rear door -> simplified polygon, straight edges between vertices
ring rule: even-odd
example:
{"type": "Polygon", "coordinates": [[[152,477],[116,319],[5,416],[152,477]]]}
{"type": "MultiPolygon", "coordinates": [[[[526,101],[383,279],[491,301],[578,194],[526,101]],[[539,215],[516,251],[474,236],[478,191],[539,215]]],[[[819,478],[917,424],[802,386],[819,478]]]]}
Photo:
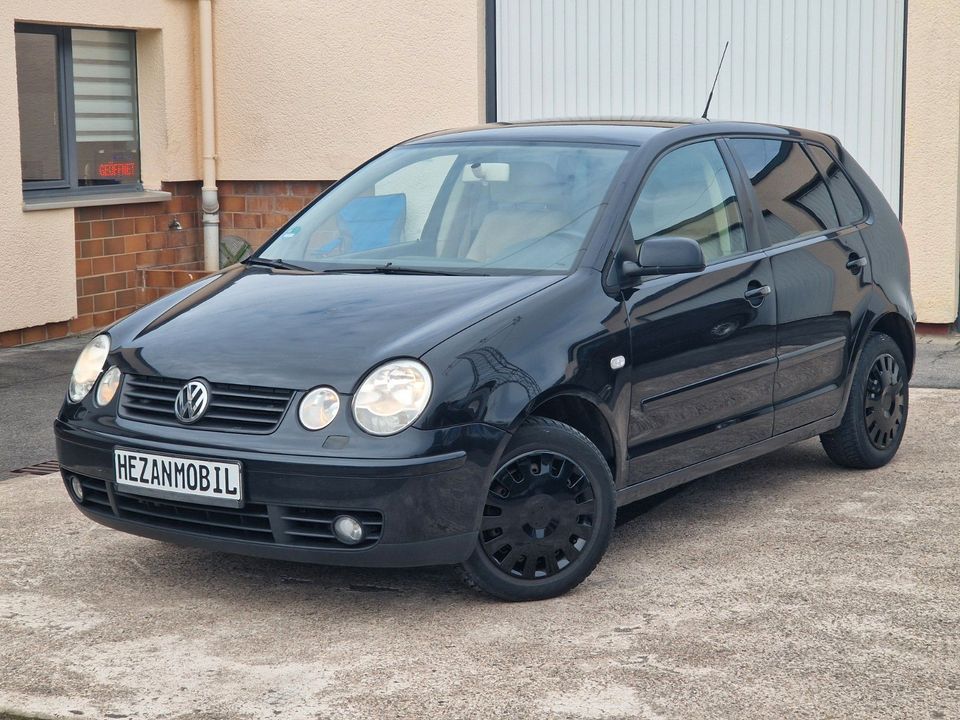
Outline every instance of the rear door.
{"type": "Polygon", "coordinates": [[[842,386],[853,339],[868,302],[869,271],[868,257],[855,222],[841,222],[831,193],[839,191],[814,164],[801,141],[778,138],[732,138],[728,142],[751,184],[755,207],[772,265],[777,298],[777,348],[778,366],[774,391],[774,435],[827,417],[839,410],[843,397],[842,386]]]}
{"type": "Polygon", "coordinates": [[[773,277],[770,262],[744,216],[744,208],[738,200],[726,148],[710,138],[668,150],[654,165],[634,202],[629,221],[633,257],[647,238],[658,236],[684,236],[698,241],[703,249],[708,267],[699,273],[645,278],[625,294],[630,324],[632,393],[628,433],[630,483],[647,480],[769,438],[773,427],[772,399],[776,357],[776,297],[771,291],[773,277]]]}

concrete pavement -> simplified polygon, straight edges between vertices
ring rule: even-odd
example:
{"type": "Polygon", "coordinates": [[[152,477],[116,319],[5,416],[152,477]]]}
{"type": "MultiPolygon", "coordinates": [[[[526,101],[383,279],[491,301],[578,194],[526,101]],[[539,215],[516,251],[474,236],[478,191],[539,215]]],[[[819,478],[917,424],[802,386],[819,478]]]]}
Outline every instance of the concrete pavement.
{"type": "Polygon", "coordinates": [[[29,346],[0,350],[0,482],[9,476],[8,471],[55,458],[55,448],[52,425],[65,395],[71,371],[82,348],[92,335],[65,338],[29,346]]]}
{"type": "Polygon", "coordinates": [[[911,383],[913,387],[946,388],[960,388],[960,335],[950,335],[942,336],[926,335],[917,338],[917,355],[914,374],[911,383]]]}
{"type": "Polygon", "coordinates": [[[607,557],[590,579],[569,596],[537,604],[505,605],[478,597],[460,587],[447,569],[359,570],[317,567],[215,554],[126,536],[90,523],[71,507],[58,478],[19,478],[0,482],[0,709],[63,718],[199,719],[280,717],[289,720],[341,717],[780,718],[954,718],[960,711],[960,431],[960,391],[913,390],[909,433],[894,463],[871,473],[832,467],[815,440],[697,481],[619,526],[607,557]]]}

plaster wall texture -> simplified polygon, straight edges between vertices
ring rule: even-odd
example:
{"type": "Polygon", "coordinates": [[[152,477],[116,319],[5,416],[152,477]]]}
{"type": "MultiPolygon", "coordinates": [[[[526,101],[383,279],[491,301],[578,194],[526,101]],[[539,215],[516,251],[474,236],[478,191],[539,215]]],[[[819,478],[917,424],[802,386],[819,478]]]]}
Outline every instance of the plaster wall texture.
{"type": "MultiPolygon", "coordinates": [[[[288,0],[259,3],[218,0],[214,3],[214,41],[219,178],[231,180],[333,180],[392,143],[439,128],[477,124],[483,113],[483,0],[453,3],[430,0],[412,6],[379,0],[359,5],[341,0],[317,5],[288,0]]],[[[133,3],[122,0],[6,0],[0,7],[0,93],[6,98],[17,98],[14,22],[136,29],[137,35],[139,109],[143,183],[147,189],[158,189],[163,181],[197,180],[200,176],[197,29],[197,6],[195,0],[161,0],[133,3]]],[[[23,212],[19,160],[19,125],[17,103],[0,104],[0,224],[5,262],[0,267],[0,332],[65,320],[77,315],[73,209],[23,212]]]]}
{"type": "MultiPolygon", "coordinates": [[[[197,174],[197,150],[194,42],[196,6],[186,0],[161,0],[133,3],[116,0],[59,0],[50,3],[33,0],[5,0],[0,6],[0,97],[17,98],[17,89],[14,23],[21,22],[137,29],[141,146],[144,186],[159,189],[161,180],[195,178],[197,174]]],[[[74,211],[70,208],[28,212],[23,211],[20,159],[20,132],[17,101],[0,103],[0,136],[3,148],[0,157],[0,249],[4,261],[0,265],[0,332],[65,320],[77,315],[77,295],[75,265],[74,211]]]]}
{"type": "Polygon", "coordinates": [[[906,81],[903,224],[911,256],[912,290],[919,321],[927,323],[952,323],[957,319],[960,266],[958,251],[958,194],[960,190],[960,35],[960,3],[941,0],[911,0],[909,4],[906,81]]]}
{"type": "Polygon", "coordinates": [[[363,160],[406,138],[438,129],[478,124],[482,115],[482,3],[475,1],[426,0],[412,5],[381,0],[358,4],[341,0],[315,5],[292,0],[275,0],[269,3],[215,2],[214,30],[219,177],[230,180],[330,180],[339,178],[363,160]]]}
{"type": "MultiPolygon", "coordinates": [[[[476,124],[483,120],[483,0],[426,0],[413,6],[378,0],[362,4],[335,0],[317,6],[289,0],[260,3],[214,0],[214,40],[219,178],[226,180],[334,180],[392,143],[435,129],[476,124]]],[[[914,294],[920,322],[951,323],[957,318],[960,271],[958,201],[960,194],[960,4],[938,0],[913,0],[909,5],[905,134],[904,227],[910,245],[914,294]]],[[[17,98],[13,25],[17,21],[136,29],[137,35],[142,172],[145,188],[159,188],[162,181],[197,180],[200,176],[198,99],[197,8],[195,0],[160,0],[132,3],[121,0],[5,0],[0,7],[0,97],[17,98]]],[[[18,104],[0,103],[0,252],[0,331],[64,321],[77,313],[73,209],[23,212],[20,177],[18,104]]]]}

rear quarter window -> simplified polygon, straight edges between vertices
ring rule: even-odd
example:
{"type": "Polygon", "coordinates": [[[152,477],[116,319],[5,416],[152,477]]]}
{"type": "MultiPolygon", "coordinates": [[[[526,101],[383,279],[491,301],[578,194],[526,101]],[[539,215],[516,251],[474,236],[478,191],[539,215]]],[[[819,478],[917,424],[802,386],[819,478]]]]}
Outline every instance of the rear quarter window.
{"type": "Polygon", "coordinates": [[[732,138],[728,142],[744,167],[758,200],[764,225],[771,243],[776,244],[838,227],[840,223],[826,184],[800,143],[769,138],[732,138]]]}
{"type": "Polygon", "coordinates": [[[859,222],[865,217],[865,211],[859,196],[845,172],[829,153],[823,147],[808,144],[808,148],[816,164],[825,175],[842,225],[851,225],[859,222]]]}

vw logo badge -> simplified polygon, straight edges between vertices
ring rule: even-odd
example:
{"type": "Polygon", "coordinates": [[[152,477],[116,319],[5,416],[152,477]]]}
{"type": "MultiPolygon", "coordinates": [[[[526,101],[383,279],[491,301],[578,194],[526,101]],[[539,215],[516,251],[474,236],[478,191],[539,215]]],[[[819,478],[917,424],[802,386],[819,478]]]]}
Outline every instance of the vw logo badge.
{"type": "Polygon", "coordinates": [[[175,413],[179,421],[185,424],[190,424],[196,422],[203,416],[207,409],[210,397],[210,391],[206,382],[200,379],[195,379],[188,382],[178,393],[175,400],[175,413]]]}

